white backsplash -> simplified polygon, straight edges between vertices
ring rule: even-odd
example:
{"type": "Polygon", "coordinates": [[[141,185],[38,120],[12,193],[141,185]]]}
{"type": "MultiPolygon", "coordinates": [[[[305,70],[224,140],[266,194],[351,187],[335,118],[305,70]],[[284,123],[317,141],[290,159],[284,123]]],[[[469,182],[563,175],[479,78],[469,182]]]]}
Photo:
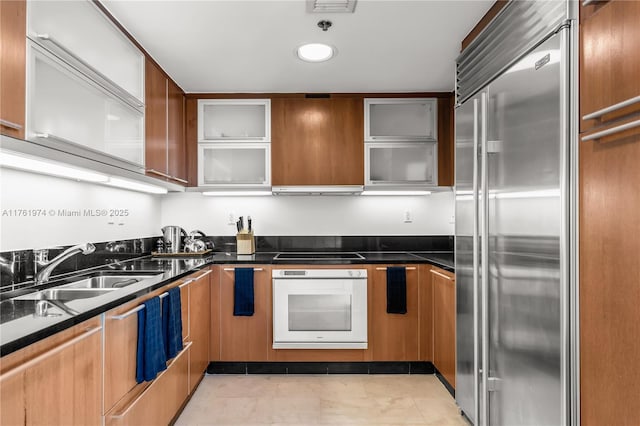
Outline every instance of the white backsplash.
{"type": "Polygon", "coordinates": [[[180,225],[188,231],[199,229],[209,235],[235,235],[236,229],[234,222],[238,216],[252,217],[256,235],[346,235],[453,235],[454,198],[452,191],[422,196],[278,196],[256,197],[206,197],[198,193],[176,193],[163,196],[161,203],[161,221],[163,225],[180,225]],[[408,210],[412,219],[411,223],[404,223],[404,216],[408,210]],[[229,215],[234,215],[230,225],[229,215]]]}
{"type": "Polygon", "coordinates": [[[98,185],[8,169],[0,168],[0,251],[7,251],[68,245],[84,242],[95,242],[153,236],[160,234],[160,196],[125,190],[98,185]],[[113,210],[128,210],[128,216],[110,216],[113,210]],[[100,216],[89,216],[89,209],[100,216]],[[101,215],[106,210],[107,217],[101,215]]]}

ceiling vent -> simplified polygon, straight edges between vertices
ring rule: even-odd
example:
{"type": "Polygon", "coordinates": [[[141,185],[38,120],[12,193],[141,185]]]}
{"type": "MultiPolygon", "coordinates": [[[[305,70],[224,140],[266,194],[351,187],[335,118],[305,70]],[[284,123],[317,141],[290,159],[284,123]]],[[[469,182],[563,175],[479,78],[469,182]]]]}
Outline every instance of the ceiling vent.
{"type": "Polygon", "coordinates": [[[354,13],[355,7],[357,0],[306,0],[307,10],[308,13],[354,13]]]}

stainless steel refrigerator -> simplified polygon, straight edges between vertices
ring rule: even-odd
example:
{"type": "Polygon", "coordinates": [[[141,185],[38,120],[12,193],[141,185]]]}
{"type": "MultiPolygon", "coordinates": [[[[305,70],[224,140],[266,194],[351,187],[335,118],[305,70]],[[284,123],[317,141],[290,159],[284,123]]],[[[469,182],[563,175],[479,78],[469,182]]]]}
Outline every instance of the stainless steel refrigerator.
{"type": "Polygon", "coordinates": [[[516,1],[509,3],[457,60],[456,157],[456,240],[455,244],[457,317],[456,327],[457,337],[456,401],[465,415],[476,425],[564,425],[573,422],[572,375],[571,287],[573,278],[573,188],[574,164],[573,152],[575,103],[574,74],[575,57],[574,42],[575,22],[569,19],[573,2],[552,1],[548,2],[516,1]]]}

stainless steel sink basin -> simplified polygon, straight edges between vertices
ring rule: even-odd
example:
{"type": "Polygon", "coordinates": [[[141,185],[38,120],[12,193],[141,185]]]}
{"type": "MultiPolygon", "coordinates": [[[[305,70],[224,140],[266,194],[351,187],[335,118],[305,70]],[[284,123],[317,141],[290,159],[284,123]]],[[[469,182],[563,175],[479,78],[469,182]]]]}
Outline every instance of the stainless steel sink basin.
{"type": "Polygon", "coordinates": [[[65,302],[79,299],[83,299],[96,297],[118,290],[113,288],[107,289],[106,288],[100,289],[76,288],[53,288],[32,293],[21,296],[15,299],[28,300],[41,300],[65,302]]]}
{"type": "Polygon", "coordinates": [[[116,289],[125,287],[155,276],[156,275],[134,275],[124,274],[122,275],[100,275],[82,279],[60,287],[60,288],[71,289],[116,289]]]}

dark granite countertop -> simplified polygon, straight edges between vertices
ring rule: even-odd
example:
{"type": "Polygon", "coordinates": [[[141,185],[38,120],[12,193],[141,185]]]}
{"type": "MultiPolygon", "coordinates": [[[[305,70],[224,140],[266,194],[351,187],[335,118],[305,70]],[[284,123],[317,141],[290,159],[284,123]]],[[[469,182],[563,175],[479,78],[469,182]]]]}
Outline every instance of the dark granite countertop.
{"type": "MultiPolygon", "coordinates": [[[[97,297],[69,301],[64,304],[78,313],[72,315],[52,306],[48,312],[54,316],[35,316],[37,301],[6,298],[0,302],[0,356],[6,355],[86,320],[153,291],[187,275],[212,264],[312,265],[317,264],[342,265],[357,264],[407,264],[428,263],[450,271],[454,270],[453,252],[431,251],[408,253],[410,252],[357,252],[363,257],[356,259],[324,260],[286,260],[274,259],[276,252],[260,252],[250,256],[219,252],[204,258],[174,259],[144,257],[119,263],[115,271],[111,265],[92,269],[82,274],[122,271],[143,273],[155,276],[97,297]]],[[[57,279],[47,284],[46,288],[61,285],[66,281],[57,279]]]]}

